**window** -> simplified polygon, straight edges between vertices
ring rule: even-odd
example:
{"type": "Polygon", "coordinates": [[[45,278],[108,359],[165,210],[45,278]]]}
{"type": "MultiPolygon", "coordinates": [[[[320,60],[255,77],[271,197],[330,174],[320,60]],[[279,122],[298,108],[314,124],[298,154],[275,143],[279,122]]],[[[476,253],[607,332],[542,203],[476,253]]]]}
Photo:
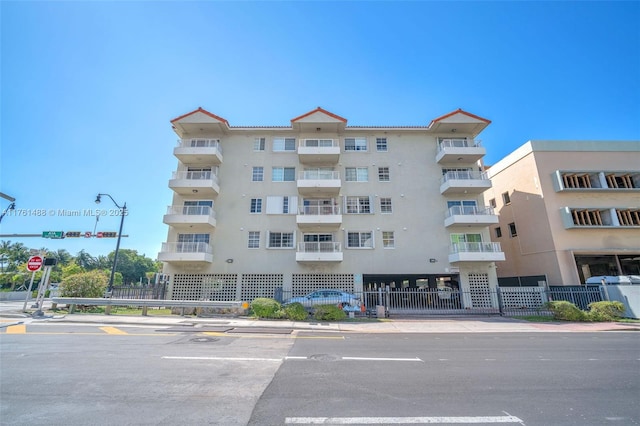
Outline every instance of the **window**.
{"type": "Polygon", "coordinates": [[[210,214],[213,204],[213,200],[190,200],[184,201],[183,208],[183,214],[188,215],[206,215],[210,214]]]}
{"type": "Polygon", "coordinates": [[[636,188],[632,175],[627,173],[621,174],[607,174],[606,177],[607,184],[609,188],[624,188],[628,189],[632,188],[636,188]]]}
{"type": "Polygon", "coordinates": [[[265,146],[266,138],[255,138],[254,141],[254,145],[253,150],[256,151],[263,151],[265,150],[265,146]]]}
{"type": "Polygon", "coordinates": [[[513,223],[509,223],[508,225],[510,236],[511,237],[516,237],[517,235],[517,231],[515,223],[511,222],[513,223]]]}
{"type": "Polygon", "coordinates": [[[187,179],[193,179],[197,180],[204,179],[212,179],[212,171],[211,167],[187,167],[187,179]]]}
{"type": "Polygon", "coordinates": [[[496,205],[496,200],[497,199],[493,198],[489,200],[489,204],[491,206],[489,207],[496,208],[497,204],[496,205]]]}
{"type": "Polygon", "coordinates": [[[268,248],[294,248],[293,232],[288,233],[280,232],[269,232],[268,248]]]}
{"type": "Polygon", "coordinates": [[[295,138],[274,138],[273,143],[273,151],[278,152],[295,151],[295,138]]]}
{"type": "Polygon", "coordinates": [[[500,227],[497,227],[494,229],[495,235],[496,238],[501,238],[502,236],[502,232],[500,227]]]}
{"type": "Polygon", "coordinates": [[[623,226],[640,226],[640,210],[636,209],[617,209],[616,211],[620,225],[623,226]]]}
{"type": "Polygon", "coordinates": [[[262,213],[262,199],[260,198],[252,198],[251,201],[250,213],[255,213],[253,214],[262,213]]]}
{"type": "Polygon", "coordinates": [[[372,232],[347,232],[347,248],[373,248],[373,243],[372,232]]]}
{"type": "Polygon", "coordinates": [[[590,175],[587,173],[563,173],[562,175],[563,183],[565,188],[592,188],[592,181],[590,175]]]}
{"type": "Polygon", "coordinates": [[[369,196],[347,196],[345,201],[346,205],[346,214],[368,214],[372,213],[371,204],[371,200],[369,196]]]}
{"type": "Polygon", "coordinates": [[[248,248],[252,249],[259,248],[260,244],[260,232],[258,231],[249,231],[248,240],[248,248]]]}
{"type": "Polygon", "coordinates": [[[609,216],[608,212],[595,209],[572,209],[571,211],[574,224],[581,226],[600,226],[611,225],[608,216],[609,216]],[[605,215],[606,219],[602,217],[605,215]]]}
{"type": "Polygon", "coordinates": [[[508,192],[504,192],[502,195],[503,202],[506,206],[507,205],[511,203],[510,197],[508,192]]]}
{"type": "Polygon", "coordinates": [[[298,200],[297,196],[268,196],[266,202],[266,214],[297,214],[297,204],[298,200]]]}
{"type": "Polygon", "coordinates": [[[304,252],[333,252],[335,248],[333,242],[333,234],[303,234],[304,248],[304,252]]]}
{"type": "Polygon", "coordinates": [[[347,167],[345,171],[345,181],[364,182],[368,182],[368,169],[365,167],[347,167]]]}
{"type": "Polygon", "coordinates": [[[178,234],[178,243],[176,247],[176,252],[182,252],[191,253],[195,252],[199,253],[206,252],[208,247],[209,241],[209,234],[178,234]]]}
{"type": "Polygon", "coordinates": [[[382,197],[384,198],[380,198],[380,212],[384,214],[388,214],[392,213],[392,203],[391,198],[386,197],[388,198],[382,197]]]}
{"type": "Polygon", "coordinates": [[[367,142],[366,138],[345,138],[345,151],[367,151],[367,142]]]}
{"type": "Polygon", "coordinates": [[[304,146],[307,147],[333,147],[333,139],[306,139],[304,142],[304,146]]]}
{"type": "Polygon", "coordinates": [[[295,181],[295,167],[272,167],[272,181],[274,182],[295,181]]]}
{"type": "Polygon", "coordinates": [[[386,248],[394,248],[395,246],[394,233],[393,231],[383,231],[382,233],[383,247],[386,248]]]}
{"type": "Polygon", "coordinates": [[[253,167],[252,172],[252,181],[256,182],[265,180],[264,179],[264,171],[263,167],[253,167]]]}
{"type": "Polygon", "coordinates": [[[390,176],[389,167],[378,167],[378,177],[379,181],[383,182],[387,182],[390,181],[390,176]]]}
{"type": "Polygon", "coordinates": [[[388,149],[387,143],[387,139],[385,138],[376,138],[376,150],[379,152],[386,152],[388,149]]]}
{"type": "Polygon", "coordinates": [[[450,214],[455,215],[474,215],[477,211],[477,202],[474,200],[457,200],[455,201],[447,201],[447,206],[450,214]]]}

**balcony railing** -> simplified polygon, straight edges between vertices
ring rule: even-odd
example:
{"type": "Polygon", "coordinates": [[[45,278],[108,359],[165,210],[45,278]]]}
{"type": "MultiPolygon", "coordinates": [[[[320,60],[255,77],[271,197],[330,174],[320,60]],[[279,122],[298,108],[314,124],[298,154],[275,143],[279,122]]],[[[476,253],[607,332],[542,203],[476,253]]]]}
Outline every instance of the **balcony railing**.
{"type": "Polygon", "coordinates": [[[468,170],[470,171],[461,170],[463,171],[457,170],[459,171],[447,171],[443,176],[440,183],[444,183],[450,180],[488,180],[487,176],[485,172],[476,171],[468,170]]]}
{"type": "Polygon", "coordinates": [[[447,218],[456,215],[494,215],[494,208],[487,206],[480,207],[476,206],[453,206],[448,209],[447,214],[447,218]]]}
{"type": "Polygon", "coordinates": [[[167,211],[167,215],[178,215],[201,216],[206,216],[215,217],[215,213],[212,207],[208,206],[168,206],[167,211]]]}
{"type": "Polygon", "coordinates": [[[338,253],[342,251],[340,242],[299,242],[297,246],[297,251],[300,253],[338,253]]]}
{"type": "Polygon", "coordinates": [[[471,252],[476,253],[480,252],[487,253],[495,253],[502,252],[501,248],[500,243],[490,242],[469,242],[465,243],[453,243],[451,247],[451,253],[466,253],[471,252]]]}
{"type": "Polygon", "coordinates": [[[215,172],[211,171],[174,171],[171,179],[202,180],[213,180],[214,183],[218,184],[218,178],[215,172]]]}
{"type": "Polygon", "coordinates": [[[177,141],[177,146],[181,148],[214,148],[222,154],[221,145],[219,139],[183,139],[177,141]]]}
{"type": "Polygon", "coordinates": [[[299,142],[299,148],[324,148],[339,147],[339,141],[334,139],[301,139],[299,142]]]}
{"type": "Polygon", "coordinates": [[[466,148],[479,147],[482,141],[478,140],[469,140],[465,138],[450,138],[446,139],[438,139],[438,152],[439,152],[447,148],[466,148]]]}
{"type": "Polygon", "coordinates": [[[299,172],[298,176],[298,180],[340,180],[340,173],[337,171],[310,170],[309,170],[299,172]]]}
{"type": "Polygon", "coordinates": [[[303,215],[341,215],[340,207],[335,205],[328,205],[324,206],[298,206],[298,214],[303,215]]]}
{"type": "Polygon", "coordinates": [[[167,243],[162,243],[162,247],[161,251],[167,253],[201,253],[212,254],[211,246],[207,243],[203,242],[171,242],[167,243]]]}

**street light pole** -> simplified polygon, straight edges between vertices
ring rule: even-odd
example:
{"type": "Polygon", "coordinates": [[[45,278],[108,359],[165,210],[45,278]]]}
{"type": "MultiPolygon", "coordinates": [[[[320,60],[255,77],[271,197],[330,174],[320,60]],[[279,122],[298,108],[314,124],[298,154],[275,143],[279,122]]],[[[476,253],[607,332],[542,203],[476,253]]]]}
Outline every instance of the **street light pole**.
{"type": "Polygon", "coordinates": [[[109,197],[116,206],[120,209],[121,217],[120,226],[117,239],[116,247],[114,255],[114,259],[111,272],[107,291],[110,297],[112,291],[118,256],[119,248],[121,240],[124,218],[126,214],[126,201],[122,207],[115,201],[111,195],[99,193],[95,201],[98,205],[101,201],[101,196],[105,195],[109,197]]]}

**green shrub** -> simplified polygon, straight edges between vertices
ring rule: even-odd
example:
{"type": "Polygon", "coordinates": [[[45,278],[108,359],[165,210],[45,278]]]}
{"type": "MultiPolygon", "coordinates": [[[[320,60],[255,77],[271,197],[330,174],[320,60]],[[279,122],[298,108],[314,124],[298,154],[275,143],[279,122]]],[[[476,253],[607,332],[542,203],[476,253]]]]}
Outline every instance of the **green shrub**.
{"type": "Polygon", "coordinates": [[[547,307],[553,314],[554,319],[570,321],[584,321],[586,318],[586,313],[578,308],[573,304],[567,301],[551,301],[546,304],[547,307]]]}
{"type": "Polygon", "coordinates": [[[273,319],[282,317],[283,313],[280,303],[274,299],[268,298],[255,298],[251,303],[251,308],[253,312],[257,317],[262,318],[268,318],[273,319]]]}
{"type": "Polygon", "coordinates": [[[300,303],[292,303],[284,307],[284,311],[285,317],[291,320],[295,321],[299,321],[306,320],[309,315],[307,311],[304,306],[300,303]]]}
{"type": "Polygon", "coordinates": [[[72,275],[63,279],[60,288],[60,293],[62,297],[91,298],[96,298],[103,297],[108,283],[107,275],[103,272],[98,270],[94,270],[89,272],[72,275]]]}
{"type": "Polygon", "coordinates": [[[598,302],[593,302],[588,305],[589,310],[586,314],[588,319],[591,321],[614,321],[622,317],[625,310],[624,305],[618,301],[602,301],[598,302]]]}
{"type": "Polygon", "coordinates": [[[318,320],[331,321],[337,321],[345,319],[347,316],[345,312],[342,309],[335,305],[320,305],[316,307],[313,314],[314,318],[318,320]]]}

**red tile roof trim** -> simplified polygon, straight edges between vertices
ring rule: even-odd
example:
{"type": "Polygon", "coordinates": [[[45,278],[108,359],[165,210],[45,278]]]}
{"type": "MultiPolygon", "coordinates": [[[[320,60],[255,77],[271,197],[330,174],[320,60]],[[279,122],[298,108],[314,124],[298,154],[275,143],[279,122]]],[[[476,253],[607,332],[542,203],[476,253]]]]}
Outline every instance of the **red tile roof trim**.
{"type": "Polygon", "coordinates": [[[467,112],[459,108],[459,109],[456,110],[450,113],[444,115],[433,120],[432,121],[429,126],[434,123],[438,121],[440,121],[447,118],[459,113],[463,114],[472,118],[474,118],[485,122],[490,125],[491,121],[490,120],[483,118],[473,114],[467,112]]]}
{"type": "Polygon", "coordinates": [[[321,112],[331,117],[339,120],[345,123],[348,121],[344,118],[325,110],[320,107],[316,107],[318,108],[302,115],[292,119],[291,121],[292,123],[306,117],[311,115],[317,112],[321,112]]]}
{"type": "Polygon", "coordinates": [[[188,113],[180,116],[170,121],[173,123],[193,114],[200,112],[208,116],[224,123],[228,126],[229,126],[229,124],[227,120],[223,118],[209,112],[200,107],[198,109],[188,113]]]}

